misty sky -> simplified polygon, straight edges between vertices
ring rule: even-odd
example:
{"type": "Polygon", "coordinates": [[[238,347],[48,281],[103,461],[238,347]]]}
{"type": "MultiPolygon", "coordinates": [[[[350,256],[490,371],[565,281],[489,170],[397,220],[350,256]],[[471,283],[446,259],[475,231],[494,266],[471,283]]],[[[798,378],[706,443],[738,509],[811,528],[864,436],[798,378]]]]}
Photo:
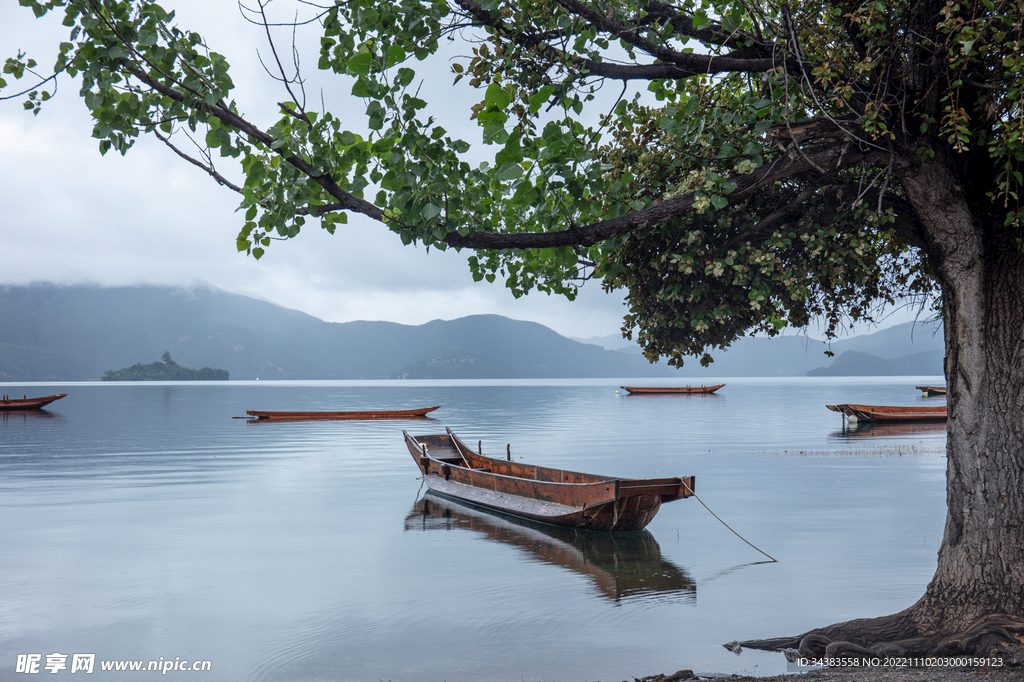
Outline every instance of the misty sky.
{"type": "MultiPolygon", "coordinates": [[[[384,320],[413,324],[486,312],[539,322],[567,336],[584,337],[618,334],[625,308],[621,294],[605,294],[597,282],[586,285],[577,301],[535,293],[516,301],[501,283],[473,283],[463,254],[403,246],[398,236],[370,219],[350,214],[350,222],[331,237],[310,220],[296,240],[274,243],[260,261],[236,252],[235,239],[242,222],[237,195],[175,156],[157,140],[143,137],[125,158],[112,151],[102,158],[91,135],[91,121],[78,95],[78,83],[65,76],[60,79],[56,96],[36,117],[22,109],[21,100],[0,101],[0,284],[26,284],[31,282],[188,285],[199,279],[233,292],[254,295],[329,321],[384,320]]],[[[213,50],[227,55],[236,89],[234,95],[243,114],[265,129],[278,117],[275,103],[288,97],[263,71],[256,54],[270,57],[262,30],[241,20],[235,0],[167,1],[163,6],[177,9],[178,25],[199,31],[213,50]]],[[[414,64],[429,110],[453,135],[474,143],[479,139],[476,125],[468,120],[468,109],[482,95],[468,87],[451,87],[450,58],[468,50],[463,45],[429,65],[414,64]]],[[[36,21],[31,11],[9,2],[0,4],[0,60],[22,49],[39,62],[41,72],[53,64],[57,44],[68,36],[55,15],[36,21]]],[[[315,71],[316,27],[298,34],[302,55],[311,109],[321,100],[336,114],[353,113],[345,123],[352,130],[363,130],[363,103],[349,95],[352,81],[332,76],[326,79],[315,71]]],[[[237,179],[228,160],[222,160],[217,169],[237,179]]],[[[279,37],[287,52],[290,34],[279,37]]]]}
{"type": "MultiPolygon", "coordinates": [[[[235,238],[242,222],[237,194],[216,184],[200,170],[181,161],[155,139],[141,139],[125,158],[112,151],[102,158],[91,135],[91,120],[78,95],[79,84],[66,76],[60,80],[56,97],[35,117],[22,109],[21,100],[0,102],[0,177],[3,200],[0,212],[0,284],[47,282],[123,285],[146,283],[179,285],[204,280],[226,290],[255,295],[329,321],[386,320],[410,324],[488,312],[542,323],[567,336],[584,337],[617,334],[625,311],[621,296],[604,294],[598,283],[590,283],[575,302],[538,293],[516,301],[502,284],[473,283],[463,254],[403,246],[398,236],[372,220],[356,215],[332,237],[310,220],[297,240],[274,243],[259,262],[235,250],[235,238]]],[[[212,48],[228,56],[240,109],[266,129],[277,118],[273,103],[288,98],[263,72],[256,54],[268,55],[266,40],[256,28],[241,21],[235,1],[170,2],[164,6],[178,8],[178,25],[200,31],[212,48]]],[[[31,11],[10,2],[0,4],[0,59],[22,49],[39,62],[41,71],[53,64],[57,44],[68,36],[55,16],[36,21],[31,11]]],[[[361,130],[363,103],[347,95],[352,83],[336,78],[306,85],[311,103],[323,98],[334,113],[352,111],[350,129],[361,130]]],[[[475,142],[476,125],[459,119],[480,96],[467,88],[459,96],[443,97],[453,110],[431,112],[448,117],[447,126],[453,135],[475,142]]],[[[422,94],[452,83],[445,60],[428,73],[420,63],[416,71],[427,78],[422,94]]],[[[312,67],[317,61],[310,51],[303,61],[312,67]]],[[[303,68],[307,77],[319,77],[314,68],[303,68]]],[[[229,160],[222,160],[218,170],[231,170],[229,160]]]]}

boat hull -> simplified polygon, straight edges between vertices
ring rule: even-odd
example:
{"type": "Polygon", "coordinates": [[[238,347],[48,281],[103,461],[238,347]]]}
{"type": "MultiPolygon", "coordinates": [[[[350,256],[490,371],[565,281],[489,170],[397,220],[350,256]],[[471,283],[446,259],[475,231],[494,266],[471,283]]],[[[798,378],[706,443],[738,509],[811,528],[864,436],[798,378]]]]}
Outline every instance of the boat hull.
{"type": "Polygon", "coordinates": [[[831,410],[844,414],[849,421],[872,422],[904,422],[947,421],[947,410],[945,405],[932,407],[880,406],[849,404],[841,404],[839,405],[825,405],[831,410]]]}
{"type": "Polygon", "coordinates": [[[8,399],[0,399],[0,411],[37,410],[55,401],[67,396],[67,394],[60,394],[56,395],[48,396],[38,398],[8,399]]]}
{"type": "Polygon", "coordinates": [[[944,386],[916,386],[915,388],[922,391],[924,396],[941,395],[946,395],[948,389],[944,386]]]}
{"type": "Polygon", "coordinates": [[[668,394],[708,394],[713,393],[724,386],[725,384],[705,386],[663,387],[638,387],[620,386],[620,388],[625,390],[630,394],[642,395],[647,394],[655,395],[668,394]]]}
{"type": "Polygon", "coordinates": [[[414,437],[403,431],[407,446],[429,489],[438,494],[481,507],[548,524],[583,529],[609,531],[629,531],[642,529],[654,518],[663,503],[692,495],[695,477],[633,480],[609,478],[569,471],[521,464],[507,460],[494,459],[473,452],[449,430],[449,434],[414,437]]]}
{"type": "Polygon", "coordinates": [[[252,417],[252,421],[297,421],[320,420],[366,420],[422,418],[427,414],[440,408],[440,406],[403,410],[335,411],[271,411],[247,410],[247,414],[252,417]]]}

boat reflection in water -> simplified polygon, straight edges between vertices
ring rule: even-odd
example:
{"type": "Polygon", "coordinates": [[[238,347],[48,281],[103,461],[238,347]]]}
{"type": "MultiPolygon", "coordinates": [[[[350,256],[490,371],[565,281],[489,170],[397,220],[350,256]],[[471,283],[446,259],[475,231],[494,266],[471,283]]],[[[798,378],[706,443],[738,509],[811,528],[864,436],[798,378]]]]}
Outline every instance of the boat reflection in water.
{"type": "Polygon", "coordinates": [[[25,410],[0,410],[0,421],[6,422],[14,420],[20,421],[37,420],[51,420],[55,422],[62,422],[66,420],[62,414],[50,412],[44,409],[29,409],[25,410]]]}
{"type": "Polygon", "coordinates": [[[516,547],[541,562],[570,569],[590,579],[602,597],[615,601],[649,597],[696,603],[696,583],[685,570],[662,558],[660,548],[653,535],[647,530],[620,533],[580,530],[552,526],[481,510],[428,492],[414,506],[405,521],[405,531],[465,529],[478,532],[488,539],[516,547]]]}
{"type": "Polygon", "coordinates": [[[832,433],[832,437],[843,439],[862,439],[880,437],[922,436],[935,434],[946,433],[946,422],[855,422],[851,424],[845,424],[843,429],[832,433]]]}

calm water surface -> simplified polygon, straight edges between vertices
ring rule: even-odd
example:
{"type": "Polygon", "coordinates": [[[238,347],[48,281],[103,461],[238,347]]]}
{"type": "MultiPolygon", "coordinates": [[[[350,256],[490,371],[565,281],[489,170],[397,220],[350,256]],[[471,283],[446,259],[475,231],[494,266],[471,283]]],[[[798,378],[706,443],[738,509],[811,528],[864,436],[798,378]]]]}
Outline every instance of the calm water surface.
{"type": "Polygon", "coordinates": [[[731,640],[789,635],[847,619],[888,614],[911,605],[933,575],[945,514],[945,428],[843,431],[841,416],[824,409],[825,403],[938,404],[912,387],[942,382],[934,376],[877,379],[731,379],[716,396],[628,396],[615,390],[638,380],[3,385],[4,394],[71,394],[42,413],[0,416],[0,679],[12,678],[20,653],[96,653],[95,679],[437,681],[614,681],[689,668],[698,672],[776,674],[786,670],[782,655],[747,651],[737,657],[720,645],[731,640]],[[541,465],[632,477],[697,475],[697,491],[706,504],[747,539],[780,561],[773,564],[728,531],[693,498],[665,505],[645,533],[620,536],[581,534],[528,525],[426,496],[400,433],[441,433],[446,426],[498,456],[510,442],[513,456],[541,465]],[[363,422],[247,423],[244,410],[406,408],[442,404],[432,420],[363,422]],[[211,660],[208,673],[103,673],[100,660],[158,660],[211,660]]]}

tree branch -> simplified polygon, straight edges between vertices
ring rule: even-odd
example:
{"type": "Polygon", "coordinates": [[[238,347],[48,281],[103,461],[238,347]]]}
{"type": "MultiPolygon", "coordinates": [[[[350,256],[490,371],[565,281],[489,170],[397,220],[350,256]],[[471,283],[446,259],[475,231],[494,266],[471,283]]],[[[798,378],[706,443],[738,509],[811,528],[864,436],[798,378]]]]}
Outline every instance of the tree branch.
{"type": "MultiPolygon", "coordinates": [[[[232,111],[221,101],[215,106],[208,105],[200,98],[188,99],[183,94],[152,77],[138,66],[128,61],[122,61],[127,72],[158,92],[193,109],[212,115],[233,128],[253,138],[268,149],[272,149],[275,138],[255,126],[232,111]]],[[[357,197],[344,190],[328,175],[323,173],[298,156],[278,151],[281,157],[305,175],[319,184],[332,196],[338,200],[338,206],[342,209],[361,213],[381,222],[385,222],[384,210],[365,200],[357,197]]]]}
{"type": "Polygon", "coordinates": [[[568,10],[578,6],[587,15],[581,17],[590,21],[593,17],[595,27],[619,37],[631,35],[638,48],[667,63],[644,65],[623,65],[588,59],[556,49],[535,36],[515,29],[483,8],[473,0],[456,0],[457,4],[474,20],[495,30],[522,46],[537,49],[538,53],[552,63],[568,63],[590,75],[620,80],[671,78],[675,79],[707,74],[734,72],[763,73],[783,65],[785,60],[779,55],[755,57],[683,53],[659,47],[632,34],[631,29],[600,16],[572,0],[560,0],[571,5],[568,10]]]}
{"type": "MultiPolygon", "coordinates": [[[[693,211],[696,198],[692,193],[657,204],[627,215],[563,231],[539,233],[524,232],[516,233],[480,232],[470,236],[463,236],[451,231],[443,240],[452,247],[492,250],[530,248],[549,248],[563,246],[589,246],[605,240],[626,235],[685,215],[693,211]]],[[[735,188],[726,198],[732,204],[743,200],[751,192],[774,182],[821,168],[830,173],[862,163],[887,164],[890,156],[875,151],[851,153],[843,149],[844,143],[836,143],[804,155],[787,155],[750,173],[732,178],[735,188]]]]}
{"type": "Polygon", "coordinates": [[[240,194],[243,194],[243,189],[239,186],[233,183],[216,171],[212,164],[203,163],[178,149],[175,145],[170,142],[169,138],[164,136],[157,130],[153,129],[154,135],[173,151],[178,156],[208,173],[218,184],[225,186],[240,194]]]}
{"type": "MultiPolygon", "coordinates": [[[[740,32],[728,33],[720,24],[712,23],[700,29],[695,28],[692,18],[680,12],[673,6],[654,0],[650,0],[644,8],[648,15],[667,21],[677,34],[695,39],[706,44],[717,45],[732,48],[740,48],[746,41],[751,41],[756,44],[762,42],[740,32]]],[[[774,49],[768,49],[767,53],[772,53],[774,49]]],[[[763,44],[758,47],[769,47],[763,44]]]]}

